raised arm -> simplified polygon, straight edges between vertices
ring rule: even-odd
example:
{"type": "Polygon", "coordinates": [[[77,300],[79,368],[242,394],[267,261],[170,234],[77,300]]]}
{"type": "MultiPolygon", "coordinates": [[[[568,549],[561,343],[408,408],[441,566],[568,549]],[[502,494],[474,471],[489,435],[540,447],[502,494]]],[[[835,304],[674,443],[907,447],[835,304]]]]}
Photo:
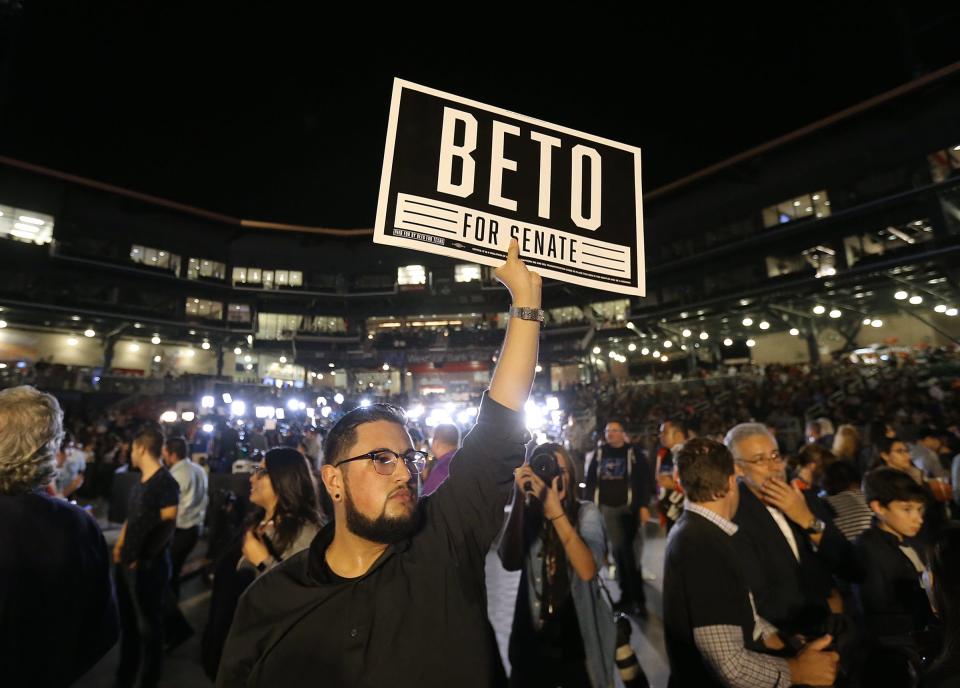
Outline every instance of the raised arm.
{"type": "MultiPolygon", "coordinates": [[[[537,360],[540,326],[538,322],[510,317],[505,338],[490,386],[489,396],[502,405],[517,411],[521,410],[528,398],[534,377],[537,360]]],[[[510,245],[506,262],[495,271],[496,278],[510,291],[513,307],[541,308],[541,278],[537,273],[531,272],[519,258],[518,242],[514,239],[510,245]]]]}

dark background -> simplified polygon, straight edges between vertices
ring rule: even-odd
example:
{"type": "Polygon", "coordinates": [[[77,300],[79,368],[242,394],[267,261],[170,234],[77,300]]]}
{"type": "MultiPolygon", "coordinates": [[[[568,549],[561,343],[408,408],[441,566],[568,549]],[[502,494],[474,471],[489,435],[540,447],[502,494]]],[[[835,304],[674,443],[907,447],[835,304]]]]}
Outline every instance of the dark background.
{"type": "Polygon", "coordinates": [[[442,10],[386,16],[370,5],[352,16],[326,4],[319,15],[297,14],[283,3],[235,4],[0,1],[0,153],[240,217],[332,227],[373,227],[392,81],[396,76],[569,127],[643,147],[645,190],[650,190],[960,59],[960,10],[955,3],[895,2],[777,3],[746,9],[678,4],[675,9],[620,9],[584,15],[578,10],[553,8],[525,25],[518,8],[475,7],[460,18],[442,10]]]}

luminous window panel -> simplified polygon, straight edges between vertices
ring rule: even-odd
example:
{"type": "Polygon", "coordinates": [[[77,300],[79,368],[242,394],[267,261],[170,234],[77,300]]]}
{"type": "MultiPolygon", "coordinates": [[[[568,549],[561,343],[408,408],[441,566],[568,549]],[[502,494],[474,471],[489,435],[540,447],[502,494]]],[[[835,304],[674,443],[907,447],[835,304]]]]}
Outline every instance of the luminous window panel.
{"type": "Polygon", "coordinates": [[[262,281],[265,288],[272,288],[274,281],[274,271],[267,270],[263,270],[261,274],[262,274],[262,281]]]}
{"type": "Polygon", "coordinates": [[[289,271],[289,286],[294,287],[301,287],[303,284],[303,275],[302,271],[289,271]]]}
{"type": "Polygon", "coordinates": [[[278,286],[286,286],[289,281],[289,272],[286,270],[276,270],[275,273],[275,281],[278,286]]]}
{"type": "Polygon", "coordinates": [[[481,280],[481,266],[474,264],[456,264],[454,270],[454,276],[455,282],[464,283],[481,280]]]}
{"type": "Polygon", "coordinates": [[[426,283],[426,271],[423,265],[409,265],[397,268],[397,281],[398,285],[422,285],[426,283]]]}
{"type": "Polygon", "coordinates": [[[133,245],[130,252],[130,259],[134,262],[141,263],[144,261],[145,249],[143,246],[133,245]]]}
{"type": "Polygon", "coordinates": [[[243,284],[247,282],[247,268],[243,267],[235,267],[233,270],[233,282],[236,284],[243,284]]]}
{"type": "Polygon", "coordinates": [[[252,284],[260,284],[262,280],[262,273],[261,269],[257,268],[247,268],[247,281],[252,284]]]}
{"type": "Polygon", "coordinates": [[[10,206],[0,205],[0,239],[8,239],[25,243],[30,243],[40,245],[50,243],[52,239],[54,220],[52,216],[25,209],[10,206]]]}
{"type": "Polygon", "coordinates": [[[230,304],[228,308],[228,313],[227,320],[230,322],[249,323],[251,319],[250,306],[247,304],[230,304]]]}

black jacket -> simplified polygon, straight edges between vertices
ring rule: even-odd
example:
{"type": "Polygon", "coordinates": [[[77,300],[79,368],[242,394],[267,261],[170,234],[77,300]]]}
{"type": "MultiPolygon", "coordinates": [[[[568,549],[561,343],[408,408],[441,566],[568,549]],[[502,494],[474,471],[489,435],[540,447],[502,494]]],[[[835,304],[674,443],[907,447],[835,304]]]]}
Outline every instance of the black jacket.
{"type": "Polygon", "coordinates": [[[420,499],[422,527],[411,539],[389,548],[363,577],[342,581],[331,580],[324,555],[334,536],[333,522],[321,530],[309,548],[260,577],[241,598],[220,664],[217,686],[297,686],[309,682],[325,686],[369,687],[490,686],[506,681],[493,632],[488,620],[484,569],[486,556],[503,523],[504,508],[513,490],[513,471],[523,462],[526,433],[523,414],[515,412],[485,397],[476,424],[451,462],[449,477],[433,495],[420,499]]]}
{"type": "Polygon", "coordinates": [[[107,545],[95,520],[82,510],[64,501],[38,493],[0,497],[0,670],[3,684],[20,688],[53,688],[70,685],[92,667],[115,643],[119,634],[117,610],[110,578],[110,563],[107,545]]]}
{"type": "MultiPolygon", "coordinates": [[[[633,448],[634,462],[628,466],[630,494],[629,506],[635,513],[639,511],[640,507],[648,507],[655,492],[655,481],[652,467],[648,461],[645,452],[633,445],[626,445],[628,449],[633,448]]],[[[608,445],[604,444],[597,450],[588,454],[586,458],[584,499],[588,501],[597,502],[598,485],[597,474],[599,461],[597,459],[599,453],[608,449],[608,445]]]]}
{"type": "Polygon", "coordinates": [[[827,524],[819,547],[815,551],[807,533],[787,518],[800,552],[798,561],[779,527],[763,503],[741,481],[739,506],[734,521],[739,528],[733,539],[738,550],[759,615],[789,635],[796,633],[811,636],[821,635],[827,631],[826,621],[830,614],[827,600],[834,585],[833,573],[849,580],[858,576],[853,547],[833,524],[827,506],[814,496],[805,493],[808,505],[813,513],[827,524]]]}
{"type": "MultiPolygon", "coordinates": [[[[913,632],[923,630],[927,625],[936,622],[920,581],[920,575],[907,557],[900,549],[900,543],[896,537],[874,525],[859,536],[855,544],[857,556],[864,574],[863,580],[857,587],[864,613],[866,629],[873,639],[906,637],[913,632]]],[[[921,548],[917,548],[918,555],[922,556],[921,548]]]]}

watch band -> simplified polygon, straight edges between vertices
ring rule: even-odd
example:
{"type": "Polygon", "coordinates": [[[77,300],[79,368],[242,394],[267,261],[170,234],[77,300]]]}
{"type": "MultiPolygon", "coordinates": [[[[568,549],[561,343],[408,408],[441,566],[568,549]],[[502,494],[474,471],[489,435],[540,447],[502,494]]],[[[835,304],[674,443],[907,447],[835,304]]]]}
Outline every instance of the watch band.
{"type": "Polygon", "coordinates": [[[824,532],[826,526],[825,522],[818,518],[814,518],[810,526],[804,529],[804,532],[810,535],[815,535],[820,534],[824,532]]]}
{"type": "Polygon", "coordinates": [[[535,321],[541,323],[545,322],[545,311],[539,308],[510,306],[509,315],[512,317],[516,317],[524,320],[535,321]]]}

